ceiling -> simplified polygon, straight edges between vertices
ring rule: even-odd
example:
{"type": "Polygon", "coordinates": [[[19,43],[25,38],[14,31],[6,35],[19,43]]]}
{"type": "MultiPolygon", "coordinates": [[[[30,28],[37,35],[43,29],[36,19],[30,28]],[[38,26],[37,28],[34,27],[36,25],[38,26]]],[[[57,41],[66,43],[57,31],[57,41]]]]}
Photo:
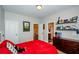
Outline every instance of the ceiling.
{"type": "Polygon", "coordinates": [[[72,6],[70,5],[44,5],[42,10],[40,10],[40,11],[36,9],[36,5],[5,5],[2,7],[6,10],[4,11],[8,11],[16,13],[25,15],[34,17],[39,18],[43,18],[48,16],[52,14],[56,14],[55,13],[68,8],[72,6]]]}

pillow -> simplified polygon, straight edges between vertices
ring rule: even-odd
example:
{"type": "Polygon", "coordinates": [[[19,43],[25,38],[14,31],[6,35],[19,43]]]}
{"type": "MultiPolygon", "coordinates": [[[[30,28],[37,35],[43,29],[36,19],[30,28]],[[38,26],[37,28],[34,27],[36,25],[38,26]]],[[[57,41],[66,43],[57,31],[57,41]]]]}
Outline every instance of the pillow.
{"type": "Polygon", "coordinates": [[[17,54],[17,50],[15,49],[14,45],[13,45],[9,42],[8,41],[6,45],[8,46],[6,46],[8,49],[9,50],[14,54],[17,54]]]}

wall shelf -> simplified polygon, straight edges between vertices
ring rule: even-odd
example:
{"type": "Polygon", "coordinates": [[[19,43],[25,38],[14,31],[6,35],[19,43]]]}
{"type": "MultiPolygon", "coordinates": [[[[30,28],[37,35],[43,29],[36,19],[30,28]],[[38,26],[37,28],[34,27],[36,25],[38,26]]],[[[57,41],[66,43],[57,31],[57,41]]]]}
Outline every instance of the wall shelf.
{"type": "Polygon", "coordinates": [[[61,31],[76,31],[77,34],[79,34],[79,29],[75,26],[77,25],[74,25],[74,28],[73,25],[65,25],[64,27],[64,24],[72,24],[76,24],[78,19],[78,16],[74,16],[74,17],[67,19],[60,19],[60,16],[58,19],[57,24],[56,22],[57,25],[62,24],[61,26],[57,26],[56,29],[56,30],[61,31]]]}
{"type": "Polygon", "coordinates": [[[78,23],[76,22],[69,22],[65,23],[56,23],[57,25],[60,24],[67,24],[74,23],[78,23]]]}
{"type": "Polygon", "coordinates": [[[64,24],[73,23],[77,23],[78,16],[75,16],[69,19],[61,19],[59,18],[56,24],[64,24]]]}
{"type": "Polygon", "coordinates": [[[76,31],[78,29],[58,29],[56,30],[63,31],[76,31]]]}

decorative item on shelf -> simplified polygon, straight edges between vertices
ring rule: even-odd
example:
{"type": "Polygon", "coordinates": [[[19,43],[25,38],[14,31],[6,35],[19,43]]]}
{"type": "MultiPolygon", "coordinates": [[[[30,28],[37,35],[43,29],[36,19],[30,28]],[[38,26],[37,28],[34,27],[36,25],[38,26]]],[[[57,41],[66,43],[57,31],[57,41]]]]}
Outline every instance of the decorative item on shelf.
{"type": "Polygon", "coordinates": [[[75,16],[71,18],[74,20],[77,20],[78,16],[75,16]]]}
{"type": "Polygon", "coordinates": [[[72,22],[72,18],[70,18],[70,22],[72,22]]]}
{"type": "Polygon", "coordinates": [[[73,16],[71,21],[73,22],[77,22],[78,16],[74,16],[74,18],[73,16]]]}
{"type": "Polygon", "coordinates": [[[61,20],[58,22],[61,23],[61,20]]]}
{"type": "Polygon", "coordinates": [[[59,24],[59,20],[58,19],[57,24],[59,24]]]}
{"type": "Polygon", "coordinates": [[[58,20],[60,20],[60,17],[58,17],[58,20]]]}
{"type": "Polygon", "coordinates": [[[58,23],[59,25],[60,19],[60,17],[58,17],[57,25],[58,23]]]}
{"type": "Polygon", "coordinates": [[[64,23],[64,19],[60,19],[62,20],[58,20],[57,23],[58,24],[63,24],[64,23]]]}
{"type": "Polygon", "coordinates": [[[55,29],[58,30],[66,30],[73,31],[77,31],[77,28],[76,27],[68,26],[63,26],[65,27],[61,26],[59,26],[55,29]]]}
{"type": "Polygon", "coordinates": [[[59,26],[55,29],[59,30],[63,30],[63,26],[59,26]]]}
{"type": "Polygon", "coordinates": [[[70,19],[67,19],[67,23],[70,23],[70,19]]]}
{"type": "Polygon", "coordinates": [[[72,29],[70,28],[72,27],[68,26],[63,27],[67,30],[72,29]]]}
{"type": "Polygon", "coordinates": [[[60,19],[58,24],[62,23],[61,22],[61,21],[60,19]]]}
{"type": "Polygon", "coordinates": [[[64,19],[61,19],[61,23],[64,23],[64,19]]]}
{"type": "Polygon", "coordinates": [[[78,28],[76,25],[72,25],[71,27],[74,31],[75,30],[78,28]]]}
{"type": "Polygon", "coordinates": [[[56,30],[60,29],[59,25],[56,29],[58,29],[56,30]]]}
{"type": "Polygon", "coordinates": [[[66,19],[65,18],[64,23],[68,23],[68,19],[66,19]]]}
{"type": "Polygon", "coordinates": [[[61,26],[61,30],[62,29],[65,27],[61,26]]]}
{"type": "Polygon", "coordinates": [[[72,25],[73,30],[75,30],[78,35],[79,33],[79,29],[76,25],[72,25]]]}
{"type": "Polygon", "coordinates": [[[76,33],[79,34],[79,29],[76,29],[76,33]]]}
{"type": "Polygon", "coordinates": [[[56,24],[64,23],[64,20],[62,19],[57,21],[59,22],[56,24]]]}
{"type": "Polygon", "coordinates": [[[57,24],[61,24],[68,23],[76,23],[78,18],[78,16],[75,16],[69,19],[61,19],[61,21],[59,16],[58,19],[57,24]]]}

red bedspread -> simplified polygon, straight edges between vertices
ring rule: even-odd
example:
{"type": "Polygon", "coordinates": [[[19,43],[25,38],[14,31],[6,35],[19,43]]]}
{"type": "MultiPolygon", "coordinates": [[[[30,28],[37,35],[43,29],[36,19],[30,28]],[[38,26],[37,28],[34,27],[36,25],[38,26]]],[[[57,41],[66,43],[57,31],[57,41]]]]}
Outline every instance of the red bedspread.
{"type": "MultiPolygon", "coordinates": [[[[50,44],[40,40],[35,40],[26,42],[18,44],[15,45],[21,48],[24,48],[26,50],[24,52],[20,53],[17,54],[57,54],[57,49],[53,46],[50,44]]],[[[11,52],[7,50],[7,48],[6,47],[2,48],[4,47],[0,48],[0,54],[2,53],[5,54],[10,54],[11,52]],[[1,52],[2,51],[4,50],[4,52],[1,52]],[[7,51],[7,52],[6,53],[6,51],[7,51]]],[[[12,42],[12,44],[13,44],[13,43],[12,42]]],[[[5,44],[4,43],[4,45],[5,45],[5,44]]]]}

